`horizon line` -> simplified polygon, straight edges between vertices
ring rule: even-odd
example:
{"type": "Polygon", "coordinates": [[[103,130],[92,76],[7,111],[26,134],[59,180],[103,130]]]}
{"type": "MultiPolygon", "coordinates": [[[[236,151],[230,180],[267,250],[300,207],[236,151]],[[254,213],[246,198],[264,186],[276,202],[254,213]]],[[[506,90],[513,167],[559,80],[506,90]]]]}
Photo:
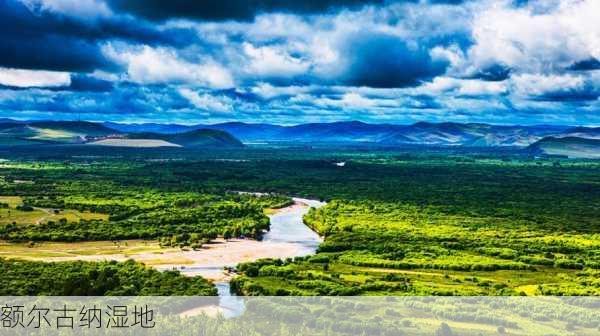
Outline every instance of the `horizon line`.
{"type": "Polygon", "coordinates": [[[263,122],[251,122],[236,120],[208,123],[199,122],[195,123],[161,122],[159,121],[118,121],[104,120],[104,121],[89,119],[74,119],[70,120],[62,119],[25,119],[7,118],[1,117],[0,122],[10,121],[22,123],[39,122],[81,122],[96,123],[100,124],[109,123],[124,125],[145,125],[152,124],[191,127],[202,125],[209,126],[236,123],[248,125],[267,125],[285,127],[292,127],[304,125],[325,124],[358,123],[368,125],[407,126],[412,126],[420,123],[440,125],[440,124],[483,125],[506,127],[577,127],[598,128],[600,125],[588,125],[580,124],[576,125],[570,124],[546,124],[542,123],[536,124],[521,124],[517,123],[513,124],[503,123],[478,122],[472,121],[463,122],[455,121],[430,121],[422,120],[409,123],[375,122],[368,122],[354,119],[350,120],[342,120],[322,122],[309,122],[293,124],[283,124],[263,122]]]}

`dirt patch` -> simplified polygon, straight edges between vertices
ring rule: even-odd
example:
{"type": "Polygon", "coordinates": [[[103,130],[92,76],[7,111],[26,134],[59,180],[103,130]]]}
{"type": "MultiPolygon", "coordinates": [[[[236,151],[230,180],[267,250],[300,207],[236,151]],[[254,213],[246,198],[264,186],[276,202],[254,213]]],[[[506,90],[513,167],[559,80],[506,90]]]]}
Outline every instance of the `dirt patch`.
{"type": "Polygon", "coordinates": [[[61,244],[64,251],[72,255],[60,256],[51,256],[52,246],[44,245],[39,247],[21,248],[19,253],[1,253],[5,257],[12,257],[51,262],[73,261],[77,260],[88,261],[124,261],[128,259],[133,259],[161,270],[173,269],[186,270],[185,274],[190,276],[201,275],[213,280],[222,280],[229,277],[222,269],[227,266],[234,266],[242,262],[247,262],[262,258],[285,258],[298,253],[300,247],[291,243],[264,242],[248,239],[233,239],[229,240],[217,239],[213,243],[204,245],[202,249],[196,250],[154,250],[146,252],[135,252],[130,250],[133,246],[129,248],[123,248],[123,253],[111,253],[107,251],[101,254],[87,254],[87,251],[74,249],[65,249],[67,244],[61,244]]]}

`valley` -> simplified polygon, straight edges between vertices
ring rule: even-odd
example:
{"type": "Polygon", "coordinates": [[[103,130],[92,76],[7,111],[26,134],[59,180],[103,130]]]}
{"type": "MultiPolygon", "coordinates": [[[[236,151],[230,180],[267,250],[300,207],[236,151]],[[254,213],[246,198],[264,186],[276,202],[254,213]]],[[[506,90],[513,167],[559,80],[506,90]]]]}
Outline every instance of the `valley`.
{"type": "MultiPolygon", "coordinates": [[[[117,259],[117,266],[131,258],[148,268],[176,269],[175,274],[222,281],[223,266],[235,266],[232,288],[237,294],[254,295],[598,295],[598,249],[600,189],[597,160],[532,157],[518,150],[491,151],[454,148],[402,149],[339,147],[329,149],[298,147],[274,148],[256,147],[191,150],[178,148],[112,149],[101,146],[56,147],[50,157],[46,148],[0,151],[3,161],[0,168],[2,201],[14,217],[0,225],[0,255],[6,263],[53,261],[43,267],[51,268],[74,262],[101,268],[108,259],[117,259]],[[327,201],[327,205],[307,213],[303,221],[325,238],[322,243],[314,242],[312,257],[292,248],[287,242],[269,238],[274,234],[297,235],[274,227],[266,234],[274,217],[294,203],[287,195],[327,201]],[[32,207],[31,218],[15,208],[21,205],[32,207]],[[35,209],[51,210],[55,217],[36,222],[48,214],[35,209]]],[[[0,276],[0,281],[11,284],[16,280],[0,276]]]]}

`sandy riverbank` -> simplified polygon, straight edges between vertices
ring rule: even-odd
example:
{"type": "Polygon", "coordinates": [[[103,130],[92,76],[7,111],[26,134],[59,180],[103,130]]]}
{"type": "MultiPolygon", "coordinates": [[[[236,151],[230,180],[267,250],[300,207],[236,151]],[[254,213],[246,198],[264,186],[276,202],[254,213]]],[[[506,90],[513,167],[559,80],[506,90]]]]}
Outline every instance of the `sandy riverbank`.
{"type": "Polygon", "coordinates": [[[222,271],[225,266],[229,266],[262,258],[284,258],[299,253],[300,247],[292,243],[270,242],[264,242],[248,239],[233,239],[229,240],[217,239],[213,243],[204,245],[202,249],[196,250],[179,250],[169,249],[163,252],[122,253],[94,254],[84,254],[88,252],[82,250],[80,255],[72,253],[72,255],[52,257],[45,255],[35,256],[37,247],[27,248],[27,255],[20,255],[16,253],[11,255],[4,254],[3,257],[9,257],[52,262],[71,261],[79,260],[86,261],[107,261],[111,260],[122,261],[132,259],[162,270],[171,269],[186,269],[185,274],[190,276],[202,275],[212,280],[222,280],[226,278],[226,274],[222,271]]]}
{"type": "MultiPolygon", "coordinates": [[[[222,270],[227,266],[234,266],[240,263],[252,261],[263,258],[286,258],[303,254],[305,246],[297,242],[272,240],[257,241],[250,239],[234,239],[226,240],[219,238],[197,250],[185,250],[173,248],[161,249],[155,241],[144,241],[134,240],[115,243],[111,242],[55,243],[44,243],[37,246],[29,247],[7,243],[3,244],[0,253],[3,257],[21,258],[31,260],[54,262],[82,260],[83,261],[107,261],[112,260],[121,261],[132,259],[161,270],[177,269],[189,276],[201,275],[215,281],[228,281],[229,275],[222,270]],[[54,247],[59,248],[55,252],[54,247]]],[[[307,211],[308,205],[300,200],[295,200],[295,204],[285,208],[273,210],[269,216],[273,219],[279,217],[288,217],[301,220],[303,212],[307,211]]]]}

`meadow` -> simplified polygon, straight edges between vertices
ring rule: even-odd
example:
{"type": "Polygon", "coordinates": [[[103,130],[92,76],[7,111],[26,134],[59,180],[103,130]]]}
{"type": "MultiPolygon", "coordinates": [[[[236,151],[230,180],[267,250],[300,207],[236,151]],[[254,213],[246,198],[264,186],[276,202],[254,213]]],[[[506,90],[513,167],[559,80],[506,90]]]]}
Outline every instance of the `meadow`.
{"type": "Polygon", "coordinates": [[[196,248],[216,237],[250,237],[258,239],[268,226],[265,209],[289,205],[289,195],[329,201],[326,206],[308,213],[304,221],[326,238],[316,255],[292,260],[263,260],[237,266],[242,275],[234,280],[232,286],[239,294],[254,295],[598,295],[600,266],[600,165],[597,161],[531,157],[522,152],[432,148],[427,150],[406,148],[255,148],[219,151],[185,151],[176,149],[106,150],[83,146],[79,149],[0,153],[5,160],[0,167],[0,193],[16,211],[16,196],[25,205],[37,209],[60,209],[62,213],[103,214],[105,218],[54,219],[35,224],[20,220],[0,225],[3,255],[10,254],[10,244],[21,250],[28,244],[37,244],[136,239],[154,241],[166,248],[196,248]],[[273,196],[259,198],[237,191],[266,192],[273,196]]]}

